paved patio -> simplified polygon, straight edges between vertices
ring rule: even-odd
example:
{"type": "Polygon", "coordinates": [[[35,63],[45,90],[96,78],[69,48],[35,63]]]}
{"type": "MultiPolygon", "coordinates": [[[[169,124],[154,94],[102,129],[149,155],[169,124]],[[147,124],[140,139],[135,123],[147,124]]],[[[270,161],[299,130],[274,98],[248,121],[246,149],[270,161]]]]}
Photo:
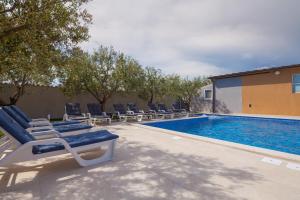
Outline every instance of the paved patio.
{"type": "Polygon", "coordinates": [[[0,169],[0,199],[6,200],[11,199],[40,199],[44,200],[53,199],[70,199],[74,200],[85,199],[109,199],[113,200],[122,199],[132,200],[137,199],[145,200],[156,199],[189,199],[225,200],[234,199],[238,200],[255,199],[265,199],[300,200],[300,171],[293,170],[286,168],[287,160],[279,166],[272,165],[261,161],[264,156],[257,154],[214,144],[168,134],[125,124],[109,126],[110,130],[121,135],[116,149],[114,160],[104,164],[83,168],[79,167],[75,161],[67,156],[51,158],[47,160],[47,164],[42,165],[40,161],[25,163],[27,167],[16,167],[12,169],[0,169]]]}

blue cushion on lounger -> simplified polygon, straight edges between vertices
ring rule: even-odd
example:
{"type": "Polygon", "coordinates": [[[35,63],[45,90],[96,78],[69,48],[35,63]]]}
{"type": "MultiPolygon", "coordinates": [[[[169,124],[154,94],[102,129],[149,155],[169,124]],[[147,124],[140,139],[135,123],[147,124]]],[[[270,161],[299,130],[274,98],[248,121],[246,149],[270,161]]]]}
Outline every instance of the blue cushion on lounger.
{"type": "Polygon", "coordinates": [[[66,113],[69,115],[78,116],[82,116],[81,111],[80,104],[78,103],[66,103],[65,105],[66,113]]]}
{"type": "Polygon", "coordinates": [[[13,119],[1,108],[0,109],[0,126],[13,137],[22,144],[24,144],[30,141],[31,141],[35,140],[33,136],[31,135],[23,128],[13,119]]]}
{"type": "MultiPolygon", "coordinates": [[[[72,125],[57,126],[53,128],[59,132],[66,132],[80,130],[92,128],[92,126],[83,124],[70,124],[72,125]]],[[[31,127],[25,120],[14,111],[11,107],[6,106],[2,108],[5,110],[3,111],[5,111],[18,123],[25,129],[31,127]]],[[[40,127],[45,126],[48,124],[43,124],[41,125],[37,125],[33,127],[40,127]]],[[[34,132],[42,131],[39,129],[35,131],[34,132]]],[[[45,128],[40,128],[43,129],[45,128]]],[[[41,130],[44,131],[46,130],[41,130]]]]}
{"type": "Polygon", "coordinates": [[[89,113],[93,116],[101,116],[102,114],[101,105],[96,103],[88,103],[87,106],[89,113]]]}
{"type": "MultiPolygon", "coordinates": [[[[105,130],[101,130],[99,131],[91,132],[78,135],[69,136],[65,137],[61,137],[73,148],[92,144],[111,140],[116,139],[120,136],[112,134],[109,131],[105,130]]],[[[60,144],[52,144],[50,145],[38,145],[33,147],[33,153],[36,154],[46,153],[64,149],[64,146],[60,144]]]]}
{"type": "MultiPolygon", "coordinates": [[[[85,129],[89,129],[93,127],[92,126],[84,124],[70,124],[72,125],[68,125],[53,127],[54,129],[54,130],[55,130],[61,133],[66,132],[76,131],[85,129]]],[[[33,133],[45,131],[48,131],[53,130],[53,129],[49,128],[41,128],[43,127],[36,129],[30,131],[33,133]]]]}
{"type": "Polygon", "coordinates": [[[23,117],[19,116],[12,108],[8,106],[3,106],[5,107],[2,107],[5,112],[18,123],[25,129],[29,128],[30,126],[27,121],[24,120],[23,117]]]}
{"type": "Polygon", "coordinates": [[[55,130],[62,133],[63,132],[75,131],[79,130],[88,129],[92,128],[92,126],[84,124],[74,124],[70,125],[67,125],[54,127],[55,130]]]}
{"type": "Polygon", "coordinates": [[[11,106],[10,106],[18,115],[22,117],[25,121],[30,122],[32,121],[32,119],[28,117],[30,116],[26,115],[26,113],[25,113],[18,107],[14,105],[13,105],[11,106]]]}
{"type": "Polygon", "coordinates": [[[113,104],[114,109],[115,111],[120,113],[121,114],[126,114],[126,110],[123,104],[113,104]]]}
{"type": "MultiPolygon", "coordinates": [[[[11,106],[10,106],[15,112],[16,113],[20,116],[28,123],[32,121],[32,119],[28,117],[29,116],[25,114],[27,113],[25,113],[18,107],[14,105],[13,105],[11,106]]],[[[51,126],[56,126],[67,125],[80,123],[80,121],[60,121],[51,123],[53,125],[51,126]]],[[[37,126],[44,126],[49,124],[42,124],[40,125],[34,125],[37,126]]]]}
{"type": "Polygon", "coordinates": [[[157,112],[158,110],[158,109],[155,104],[151,103],[148,103],[148,107],[151,108],[149,109],[157,112]]]}

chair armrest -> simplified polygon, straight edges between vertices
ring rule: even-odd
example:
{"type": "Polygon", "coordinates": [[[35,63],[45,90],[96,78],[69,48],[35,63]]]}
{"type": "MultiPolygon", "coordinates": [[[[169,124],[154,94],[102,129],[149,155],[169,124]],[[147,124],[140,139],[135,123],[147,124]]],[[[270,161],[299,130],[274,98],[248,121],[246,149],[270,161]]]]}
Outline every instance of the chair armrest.
{"type": "Polygon", "coordinates": [[[31,127],[25,130],[31,131],[36,130],[39,132],[41,132],[38,130],[43,129],[51,129],[52,131],[53,127],[54,126],[43,126],[39,127],[31,127]]]}
{"type": "Polygon", "coordinates": [[[50,135],[52,135],[56,137],[60,137],[62,136],[58,131],[54,130],[49,130],[45,131],[33,132],[29,133],[35,137],[40,137],[50,135]]]}
{"type": "Polygon", "coordinates": [[[71,148],[69,144],[64,140],[61,138],[50,138],[48,139],[36,140],[25,143],[26,146],[44,145],[47,145],[57,143],[64,145],[65,148],[70,150],[71,148]]]}
{"type": "Polygon", "coordinates": [[[33,127],[40,127],[51,126],[53,125],[49,122],[30,122],[29,124],[33,127]]]}
{"type": "Polygon", "coordinates": [[[144,110],[139,110],[140,113],[145,113],[144,110]]]}
{"type": "Polygon", "coordinates": [[[45,118],[36,118],[31,120],[33,121],[31,122],[49,122],[49,120],[45,118]]]}

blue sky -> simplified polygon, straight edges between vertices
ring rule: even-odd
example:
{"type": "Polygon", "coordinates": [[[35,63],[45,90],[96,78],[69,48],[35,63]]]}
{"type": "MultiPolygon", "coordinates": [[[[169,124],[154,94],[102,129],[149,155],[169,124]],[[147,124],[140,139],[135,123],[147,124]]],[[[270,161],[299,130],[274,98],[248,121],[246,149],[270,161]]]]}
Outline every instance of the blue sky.
{"type": "Polygon", "coordinates": [[[84,49],[91,51],[101,44],[114,46],[116,50],[119,50],[135,58],[144,66],[150,66],[162,69],[163,73],[170,74],[175,73],[185,76],[214,75],[247,70],[270,66],[276,66],[300,63],[300,0],[295,0],[96,0],[89,2],[87,9],[93,16],[93,23],[90,27],[90,33],[91,37],[89,41],[81,44],[84,49]]]}

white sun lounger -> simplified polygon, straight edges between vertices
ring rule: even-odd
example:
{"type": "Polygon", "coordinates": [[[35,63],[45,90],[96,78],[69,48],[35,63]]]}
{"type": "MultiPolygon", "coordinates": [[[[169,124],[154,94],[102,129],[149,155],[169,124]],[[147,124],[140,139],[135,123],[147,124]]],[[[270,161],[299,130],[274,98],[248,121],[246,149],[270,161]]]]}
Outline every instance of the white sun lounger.
{"type": "Polygon", "coordinates": [[[71,154],[80,166],[87,166],[100,163],[106,161],[111,160],[113,156],[115,142],[119,136],[110,133],[106,130],[97,131],[88,133],[58,138],[54,138],[37,140],[16,122],[0,107],[0,128],[5,134],[9,140],[5,140],[5,145],[0,146],[0,166],[8,166],[15,163],[39,159],[64,154],[71,154]],[[81,157],[81,153],[93,151],[99,149],[106,151],[100,156],[91,160],[87,160],[81,157]],[[7,144],[11,144],[9,146],[13,146],[13,149],[8,149],[7,144]]]}

